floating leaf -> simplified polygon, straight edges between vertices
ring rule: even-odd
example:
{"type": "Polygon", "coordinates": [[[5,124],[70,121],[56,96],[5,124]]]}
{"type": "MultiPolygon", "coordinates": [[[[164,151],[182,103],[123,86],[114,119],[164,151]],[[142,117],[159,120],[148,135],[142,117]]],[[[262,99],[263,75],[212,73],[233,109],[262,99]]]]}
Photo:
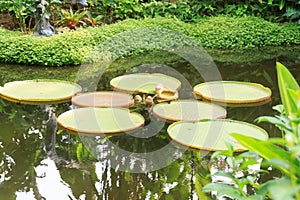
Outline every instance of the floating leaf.
{"type": "Polygon", "coordinates": [[[128,107],[132,106],[134,102],[132,96],[128,94],[116,92],[106,92],[102,91],[104,92],[100,92],[82,93],[77,95],[73,97],[72,98],[72,104],[79,107],[128,107]]]}
{"type": "Polygon", "coordinates": [[[240,151],[244,151],[247,149],[244,147],[231,136],[231,133],[235,132],[239,132],[247,138],[255,138],[260,140],[264,140],[268,139],[268,135],[265,130],[252,124],[244,122],[231,120],[223,120],[211,120],[195,122],[176,122],[170,125],[167,130],[170,138],[181,144],[194,148],[207,150],[214,151],[226,151],[227,149],[226,143],[229,142],[233,145],[236,152],[240,151]]]}
{"type": "Polygon", "coordinates": [[[188,121],[193,122],[198,121],[202,119],[208,119],[225,118],[226,116],[226,110],[222,107],[214,104],[192,100],[181,100],[177,101],[172,101],[170,104],[166,103],[156,104],[153,109],[153,114],[157,117],[166,120],[174,122],[175,121],[188,121]]]}
{"type": "Polygon", "coordinates": [[[124,91],[134,93],[141,93],[154,94],[156,93],[155,88],[158,85],[162,85],[163,87],[164,88],[175,91],[179,89],[181,84],[181,82],[175,78],[162,74],[156,73],[152,74],[144,73],[138,73],[134,74],[130,74],[121,76],[115,78],[110,81],[110,85],[116,90],[124,91]]]}
{"type": "Polygon", "coordinates": [[[59,116],[57,120],[59,127],[70,131],[79,133],[96,134],[111,134],[124,132],[131,131],[143,126],[144,122],[144,118],[140,114],[136,113],[130,113],[129,109],[123,108],[81,108],[79,109],[71,110],[64,113],[59,116]]]}
{"type": "Polygon", "coordinates": [[[0,89],[0,97],[7,100],[20,103],[29,104],[54,104],[69,101],[73,95],[81,91],[81,86],[77,84],[65,81],[58,80],[44,79],[39,79],[37,80],[33,80],[17,81],[6,83],[2,89],[0,89]]]}
{"type": "Polygon", "coordinates": [[[214,81],[212,82],[208,82],[199,84],[194,87],[194,93],[204,99],[212,101],[228,103],[233,104],[243,104],[252,103],[265,102],[267,103],[271,96],[271,90],[261,85],[261,84],[245,82],[225,81],[214,81]]]}

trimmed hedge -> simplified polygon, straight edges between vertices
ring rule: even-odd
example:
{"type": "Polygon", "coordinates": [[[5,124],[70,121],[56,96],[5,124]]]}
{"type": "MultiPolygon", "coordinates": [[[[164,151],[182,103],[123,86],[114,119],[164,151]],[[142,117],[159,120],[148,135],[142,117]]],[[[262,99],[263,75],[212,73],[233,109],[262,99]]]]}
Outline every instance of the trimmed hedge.
{"type": "MultiPolygon", "coordinates": [[[[31,35],[25,35],[0,28],[0,62],[5,63],[15,63],[31,65],[57,66],[70,65],[78,65],[82,63],[94,48],[116,34],[140,28],[148,28],[169,29],[186,35],[191,38],[204,47],[210,49],[243,49],[266,46],[295,45],[300,44],[300,27],[296,24],[287,24],[280,26],[255,17],[230,18],[226,17],[213,17],[204,19],[197,23],[185,23],[175,19],[165,18],[159,18],[139,20],[128,19],[118,23],[94,28],[81,28],[76,31],[72,31],[59,34],[49,37],[38,37],[31,35]]],[[[125,44],[121,41],[114,41],[113,52],[126,47],[135,49],[136,44],[135,37],[130,44],[125,44]]],[[[159,48],[160,45],[183,45],[189,41],[184,41],[180,38],[174,43],[174,38],[164,38],[162,43],[155,44],[159,48]]],[[[163,35],[152,35],[150,33],[144,36],[151,40],[156,37],[163,37],[163,35]]],[[[140,50],[134,50],[128,54],[137,54],[140,50]]]]}

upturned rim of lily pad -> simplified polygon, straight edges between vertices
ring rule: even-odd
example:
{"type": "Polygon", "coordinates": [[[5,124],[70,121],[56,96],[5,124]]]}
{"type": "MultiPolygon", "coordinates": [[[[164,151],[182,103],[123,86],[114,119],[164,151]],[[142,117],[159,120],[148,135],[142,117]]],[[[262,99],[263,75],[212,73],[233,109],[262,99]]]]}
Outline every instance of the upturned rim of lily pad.
{"type": "Polygon", "coordinates": [[[194,86],[193,91],[195,95],[206,100],[208,100],[214,102],[219,102],[231,104],[239,104],[258,103],[263,102],[263,104],[268,101],[271,97],[272,92],[270,88],[266,87],[261,84],[257,83],[238,81],[212,81],[210,82],[206,82],[198,84],[194,86]],[[264,92],[266,94],[248,99],[243,99],[236,97],[235,97],[231,99],[226,99],[225,97],[226,92],[231,93],[233,92],[231,91],[225,91],[225,90],[224,86],[227,84],[233,84],[245,87],[242,89],[244,90],[240,90],[241,96],[246,92],[247,88],[251,87],[264,92]],[[209,85],[220,85],[220,88],[224,88],[219,93],[225,95],[222,97],[214,97],[210,94],[204,94],[203,90],[202,92],[201,90],[201,86],[202,88],[206,87],[209,87],[209,85]]]}
{"type": "Polygon", "coordinates": [[[181,83],[179,80],[173,77],[164,74],[158,73],[134,73],[132,74],[128,74],[120,76],[113,78],[110,82],[111,87],[115,90],[124,92],[138,94],[136,93],[155,94],[156,92],[155,87],[162,84],[163,88],[174,90],[179,90],[181,83]],[[132,87],[125,87],[119,84],[119,82],[123,80],[128,79],[130,80],[131,77],[134,82],[132,87]],[[135,80],[134,79],[136,78],[141,78],[141,83],[139,83],[135,80]],[[159,80],[151,80],[151,78],[154,79],[152,78],[157,79],[159,80]],[[171,81],[171,83],[168,83],[167,80],[171,81]]]}
{"type": "MultiPolygon", "coordinates": [[[[209,107],[215,110],[214,112],[218,112],[218,115],[214,117],[219,119],[226,118],[227,113],[226,109],[221,106],[207,102],[199,101],[190,99],[187,99],[183,100],[176,100],[169,102],[171,103],[165,103],[167,102],[156,104],[153,108],[153,115],[158,118],[165,120],[168,122],[185,121],[190,122],[194,122],[205,119],[212,119],[208,117],[193,119],[183,118],[182,113],[175,113],[182,116],[176,117],[178,116],[171,116],[171,114],[165,114],[160,112],[161,110],[159,109],[165,109],[161,107],[171,107],[178,106],[175,104],[180,104],[189,103],[197,105],[197,109],[198,108],[202,106],[205,106],[206,110],[209,107]]],[[[201,112],[200,110],[196,110],[196,112],[201,112]]],[[[191,113],[186,113],[189,114],[191,113]]]]}
{"type": "Polygon", "coordinates": [[[243,152],[248,150],[234,139],[230,134],[237,133],[258,139],[263,140],[267,140],[269,137],[268,133],[260,127],[246,122],[236,120],[226,119],[214,119],[212,120],[203,120],[196,122],[187,122],[181,121],[172,123],[167,129],[168,134],[169,138],[181,145],[183,145],[193,149],[198,149],[208,151],[224,151],[228,150],[225,142],[231,143],[234,147],[234,152],[243,152]],[[224,127],[224,125],[232,124],[239,125],[238,130],[234,131],[228,131],[229,127],[223,128],[219,131],[223,131],[222,135],[209,135],[217,132],[216,128],[212,128],[212,123],[221,123],[220,126],[224,127]],[[179,129],[175,126],[180,126],[182,125],[188,125],[186,126],[192,125],[188,129],[188,131],[193,131],[193,126],[198,127],[199,130],[196,129],[195,138],[192,138],[193,141],[184,141],[189,137],[188,133],[180,132],[176,131],[179,129]],[[218,142],[222,142],[219,147],[213,147],[206,145],[206,146],[202,144],[207,137],[209,137],[213,140],[218,142]],[[197,126],[199,124],[204,126],[206,125],[210,128],[207,133],[201,133],[201,131],[208,131],[203,127],[197,126]],[[247,133],[241,133],[246,130],[246,127],[252,130],[247,133]],[[200,140],[200,143],[194,141],[196,140],[200,140]],[[223,140],[226,139],[226,141],[221,141],[219,140],[223,140]],[[255,133],[255,136],[252,135],[255,133]]]}
{"type": "Polygon", "coordinates": [[[130,94],[113,91],[97,91],[95,92],[79,93],[72,97],[71,101],[73,105],[80,107],[121,107],[128,108],[134,105],[134,101],[131,95],[130,94]]]}
{"type": "Polygon", "coordinates": [[[271,102],[271,98],[269,98],[267,99],[262,101],[251,103],[227,103],[223,102],[213,101],[206,99],[202,99],[202,101],[211,103],[225,107],[232,107],[239,108],[252,107],[256,107],[261,106],[267,104],[271,102]]]}
{"type": "Polygon", "coordinates": [[[88,135],[92,136],[99,135],[114,135],[127,132],[130,132],[140,128],[143,126],[145,121],[144,118],[141,114],[134,112],[130,112],[130,110],[126,108],[114,107],[87,107],[85,108],[80,108],[67,111],[58,116],[57,121],[58,126],[62,129],[68,131],[73,134],[77,133],[80,135],[88,135]],[[132,124],[126,126],[126,128],[118,127],[118,126],[128,122],[132,124]],[[86,127],[80,127],[83,123],[87,123],[86,127]],[[128,114],[129,118],[123,118],[125,117],[121,115],[128,114]],[[109,120],[109,124],[104,120],[109,120]],[[100,127],[104,129],[102,131],[100,127]],[[97,121],[92,121],[95,119],[97,121]],[[130,120],[126,122],[127,119],[130,120]],[[121,118],[118,120],[117,118],[121,118]]]}
{"type": "Polygon", "coordinates": [[[176,91],[168,89],[163,88],[157,91],[157,98],[158,96],[159,100],[164,101],[168,101],[177,100],[178,98],[178,93],[177,89],[176,91]],[[173,95],[167,95],[164,93],[169,93],[173,95]]]}
{"type": "Polygon", "coordinates": [[[0,97],[6,100],[13,102],[25,104],[39,105],[40,104],[57,104],[67,102],[69,102],[73,95],[74,95],[82,90],[81,86],[75,83],[67,81],[62,80],[50,79],[35,79],[31,80],[14,81],[3,84],[5,85],[0,88],[0,97]],[[44,90],[49,90],[51,83],[61,84],[59,90],[63,90],[64,92],[69,89],[68,93],[62,95],[58,95],[55,88],[50,92],[54,93],[52,97],[43,97],[42,93],[46,91],[44,90]],[[38,83],[49,84],[48,86],[45,85],[46,88],[40,89],[35,91],[34,88],[38,83]],[[12,92],[12,89],[18,89],[23,91],[21,92],[26,92],[28,94],[32,93],[32,96],[29,97],[28,95],[24,96],[20,91],[16,92],[12,92]],[[26,89],[22,88],[26,83],[26,89]]]}

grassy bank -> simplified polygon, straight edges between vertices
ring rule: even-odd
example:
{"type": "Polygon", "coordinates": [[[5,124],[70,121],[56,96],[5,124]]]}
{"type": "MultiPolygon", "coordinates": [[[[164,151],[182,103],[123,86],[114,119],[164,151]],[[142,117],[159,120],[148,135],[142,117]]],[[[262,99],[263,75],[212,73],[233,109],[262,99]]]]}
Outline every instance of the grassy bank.
{"type": "MultiPolygon", "coordinates": [[[[256,47],[291,45],[296,45],[300,44],[300,26],[296,24],[285,24],[281,26],[271,23],[259,18],[251,17],[236,18],[220,17],[213,17],[204,19],[197,23],[185,23],[175,19],[160,18],[139,20],[125,20],[112,25],[107,25],[95,28],[82,28],[75,31],[66,32],[55,35],[51,37],[36,37],[32,35],[23,35],[17,32],[13,32],[0,28],[0,63],[14,63],[30,65],[60,66],[69,65],[78,65],[84,62],[93,49],[117,34],[126,31],[134,30],[139,28],[168,29],[180,34],[183,34],[194,40],[196,43],[210,50],[231,50],[250,49],[256,47]]],[[[144,49],[139,49],[141,41],[145,41],[150,43],[152,49],[159,49],[168,46],[168,47],[184,45],[191,42],[184,37],[174,38],[165,37],[163,29],[159,34],[150,32],[140,35],[143,39],[139,40],[134,36],[126,39],[118,37],[114,38],[110,46],[110,53],[117,55],[133,55],[145,51],[144,49]],[[158,42],[152,42],[157,39],[158,42]]]]}

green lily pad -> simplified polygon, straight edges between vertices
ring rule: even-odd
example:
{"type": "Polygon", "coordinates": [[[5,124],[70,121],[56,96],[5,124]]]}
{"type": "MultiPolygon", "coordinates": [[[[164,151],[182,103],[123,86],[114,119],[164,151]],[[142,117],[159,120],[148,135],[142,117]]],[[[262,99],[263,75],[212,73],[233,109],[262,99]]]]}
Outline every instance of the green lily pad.
{"type": "Polygon", "coordinates": [[[271,98],[271,90],[263,85],[255,83],[244,82],[226,81],[215,81],[213,82],[208,82],[199,84],[194,87],[194,93],[204,99],[212,101],[228,103],[236,103],[240,104],[245,103],[253,103],[265,101],[271,98]]]}
{"type": "Polygon", "coordinates": [[[180,87],[181,83],[178,79],[162,74],[156,73],[152,74],[146,73],[138,73],[134,74],[130,74],[117,77],[111,80],[110,83],[111,87],[116,90],[128,92],[133,93],[141,93],[154,94],[156,93],[155,88],[158,85],[162,85],[164,89],[165,88],[167,89],[177,91],[180,87]]]}
{"type": "Polygon", "coordinates": [[[0,97],[9,101],[27,104],[53,104],[65,102],[69,101],[73,95],[81,91],[81,86],[77,84],[65,81],[58,80],[44,79],[40,79],[36,80],[17,81],[6,83],[0,90],[0,97]]]}
{"type": "Polygon", "coordinates": [[[225,118],[226,116],[226,111],[223,107],[213,104],[210,103],[193,100],[179,100],[177,101],[172,101],[170,104],[166,103],[156,104],[153,108],[153,113],[156,117],[169,121],[173,122],[176,121],[188,121],[193,122],[198,121],[202,119],[208,119],[225,118]]]}
{"type": "Polygon", "coordinates": [[[201,149],[211,151],[227,151],[226,142],[229,142],[233,145],[236,152],[244,151],[248,150],[235,140],[230,134],[233,133],[237,133],[241,134],[258,139],[263,140],[268,140],[268,135],[266,131],[259,127],[245,122],[238,121],[232,120],[222,119],[220,120],[213,120],[194,122],[176,122],[172,124],[168,127],[167,131],[171,139],[183,145],[193,148],[201,149]]]}
{"type": "Polygon", "coordinates": [[[133,105],[134,101],[131,95],[123,93],[115,92],[110,92],[102,91],[100,92],[82,93],[72,97],[72,104],[79,107],[129,107],[133,105]]]}
{"type": "Polygon", "coordinates": [[[89,107],[91,108],[82,108],[71,110],[61,114],[57,119],[58,124],[60,128],[68,130],[72,132],[92,134],[110,134],[121,133],[134,130],[143,126],[144,122],[143,116],[137,113],[130,113],[129,109],[123,108],[95,108],[89,107]]]}

